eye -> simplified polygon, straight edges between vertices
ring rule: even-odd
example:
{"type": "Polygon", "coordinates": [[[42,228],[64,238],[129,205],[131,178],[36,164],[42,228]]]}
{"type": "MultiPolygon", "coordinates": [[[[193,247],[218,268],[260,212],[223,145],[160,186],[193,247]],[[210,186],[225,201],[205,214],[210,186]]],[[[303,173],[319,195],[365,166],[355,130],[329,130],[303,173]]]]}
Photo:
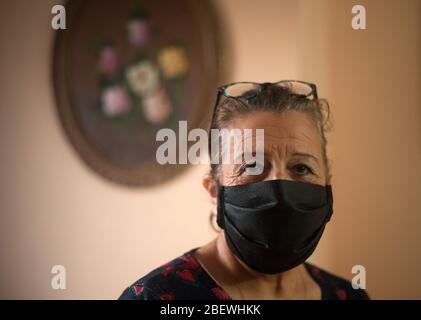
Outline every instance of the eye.
{"type": "Polygon", "coordinates": [[[308,166],[304,164],[298,164],[294,166],[293,169],[296,174],[302,176],[310,174],[313,174],[313,170],[308,166]]]}
{"type": "Polygon", "coordinates": [[[254,168],[256,166],[256,162],[254,161],[255,162],[250,162],[246,163],[244,162],[239,169],[239,173],[241,174],[245,174],[246,173],[246,169],[249,168],[254,168]]]}
{"type": "Polygon", "coordinates": [[[256,162],[252,162],[248,163],[245,163],[244,167],[245,169],[248,168],[252,168],[256,166],[256,162]]]}
{"type": "Polygon", "coordinates": [[[262,177],[267,171],[269,167],[266,161],[260,162],[262,161],[251,161],[247,162],[244,162],[239,169],[239,175],[255,177],[257,176],[262,177]],[[248,169],[247,171],[248,168],[253,169],[260,167],[261,173],[257,174],[249,174],[248,169]]]}

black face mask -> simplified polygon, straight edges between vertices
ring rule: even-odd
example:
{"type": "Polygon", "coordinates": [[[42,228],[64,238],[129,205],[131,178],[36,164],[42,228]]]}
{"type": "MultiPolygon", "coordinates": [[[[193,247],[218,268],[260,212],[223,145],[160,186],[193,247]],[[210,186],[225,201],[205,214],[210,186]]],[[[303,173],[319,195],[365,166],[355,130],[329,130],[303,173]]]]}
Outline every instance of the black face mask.
{"type": "Polygon", "coordinates": [[[283,272],[305,262],[315,249],[332,214],[333,197],[330,185],[324,186],[308,183],[285,180],[269,180],[244,185],[230,186],[218,186],[217,224],[224,230],[227,244],[231,251],[250,268],[261,273],[272,274],[283,272]]]}

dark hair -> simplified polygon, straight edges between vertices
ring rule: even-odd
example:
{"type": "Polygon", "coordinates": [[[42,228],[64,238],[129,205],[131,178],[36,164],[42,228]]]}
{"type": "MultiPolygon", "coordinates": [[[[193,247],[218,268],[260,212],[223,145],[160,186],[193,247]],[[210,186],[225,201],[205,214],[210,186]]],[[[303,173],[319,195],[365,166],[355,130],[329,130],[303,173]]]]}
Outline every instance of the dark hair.
{"type": "MultiPolygon", "coordinates": [[[[329,127],[329,103],[324,99],[309,99],[303,96],[292,93],[287,87],[273,85],[264,87],[260,93],[254,98],[247,100],[243,98],[225,98],[216,108],[212,123],[210,125],[210,129],[219,129],[226,128],[232,120],[256,111],[283,112],[292,110],[307,113],[314,122],[318,129],[320,135],[324,161],[326,172],[330,171],[326,148],[327,142],[325,134],[329,127]]],[[[219,164],[211,164],[211,176],[217,180],[219,164]]]]}

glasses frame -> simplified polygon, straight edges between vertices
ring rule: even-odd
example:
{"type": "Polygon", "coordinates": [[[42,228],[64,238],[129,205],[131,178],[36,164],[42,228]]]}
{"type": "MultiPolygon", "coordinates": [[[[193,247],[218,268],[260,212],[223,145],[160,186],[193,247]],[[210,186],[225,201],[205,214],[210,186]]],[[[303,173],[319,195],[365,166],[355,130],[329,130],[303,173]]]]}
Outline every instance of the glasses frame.
{"type": "MultiPolygon", "coordinates": [[[[308,82],[300,80],[283,80],[275,82],[267,82],[261,83],[242,81],[244,82],[234,82],[222,85],[217,88],[217,94],[214,106],[212,112],[212,114],[209,131],[210,129],[211,131],[214,120],[217,107],[222,96],[228,98],[237,99],[240,101],[239,99],[243,98],[247,100],[253,99],[259,95],[265,87],[276,85],[283,83],[289,83],[293,84],[296,83],[307,85],[311,89],[310,93],[301,96],[308,98],[313,95],[312,101],[314,99],[318,99],[317,88],[315,84],[308,82]],[[250,97],[236,96],[232,96],[227,93],[225,89],[237,84],[250,84],[254,85],[258,88],[258,92],[254,95],[250,97]]],[[[209,154],[211,154],[211,144],[209,138],[209,154]]]]}
{"type": "Polygon", "coordinates": [[[282,83],[298,83],[306,85],[311,89],[310,93],[303,96],[308,97],[312,95],[317,99],[317,88],[315,84],[304,81],[298,80],[281,80],[281,81],[270,83],[272,82],[259,83],[242,81],[244,82],[234,82],[223,85],[219,87],[218,88],[218,92],[219,90],[221,94],[226,97],[237,98],[241,98],[241,96],[236,97],[234,96],[229,95],[225,90],[231,86],[238,84],[251,84],[257,86],[259,89],[258,93],[254,96],[245,98],[247,99],[251,99],[257,96],[261,92],[264,87],[281,84],[282,83]]]}
{"type": "Polygon", "coordinates": [[[282,83],[298,83],[303,84],[308,86],[312,90],[308,94],[303,96],[307,98],[313,95],[313,99],[318,99],[317,88],[315,84],[304,81],[298,80],[283,80],[276,82],[269,82],[261,83],[242,81],[244,82],[234,82],[223,85],[217,88],[217,94],[215,103],[213,109],[212,113],[211,126],[215,116],[215,112],[221,98],[221,96],[228,98],[238,99],[243,98],[247,100],[253,99],[259,95],[264,87],[281,84],[282,83]],[[237,96],[232,96],[227,93],[225,89],[237,84],[250,84],[254,85],[258,88],[258,92],[253,96],[249,97],[237,96]]]}

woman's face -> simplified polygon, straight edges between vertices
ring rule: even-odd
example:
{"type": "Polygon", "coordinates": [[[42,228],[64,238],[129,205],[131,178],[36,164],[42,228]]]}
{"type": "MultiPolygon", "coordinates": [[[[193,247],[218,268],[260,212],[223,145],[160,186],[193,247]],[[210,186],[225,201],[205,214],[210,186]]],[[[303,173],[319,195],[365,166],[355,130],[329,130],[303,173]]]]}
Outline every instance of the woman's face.
{"type": "MultiPolygon", "coordinates": [[[[220,167],[219,178],[222,185],[238,185],[267,180],[283,179],[318,184],[323,186],[329,183],[323,158],[323,154],[320,135],[316,126],[308,114],[296,111],[287,111],[282,113],[266,112],[256,112],[248,114],[231,122],[230,129],[253,129],[253,151],[255,151],[256,129],[264,129],[264,165],[263,172],[258,175],[249,175],[245,170],[247,166],[255,167],[255,163],[250,163],[244,162],[240,164],[222,164],[220,167]]],[[[231,153],[234,154],[234,144],[231,142],[231,153]]],[[[242,143],[251,143],[245,141],[242,143]]]]}

